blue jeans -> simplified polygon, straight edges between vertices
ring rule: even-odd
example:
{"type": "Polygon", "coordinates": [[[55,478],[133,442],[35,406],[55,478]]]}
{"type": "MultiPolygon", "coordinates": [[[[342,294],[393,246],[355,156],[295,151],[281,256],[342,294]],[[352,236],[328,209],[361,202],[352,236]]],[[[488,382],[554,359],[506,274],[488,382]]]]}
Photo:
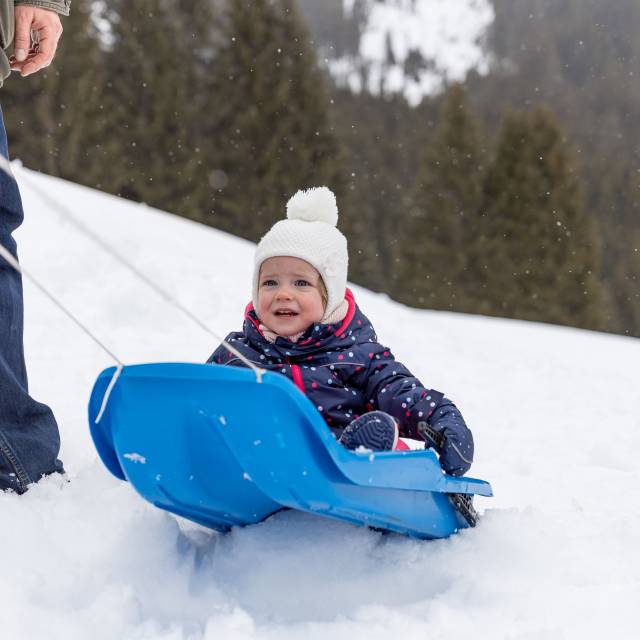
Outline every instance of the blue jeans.
{"type": "MultiPolygon", "coordinates": [[[[58,426],[50,408],[34,400],[28,393],[23,344],[23,310],[22,283],[20,275],[0,256],[0,490],[11,489],[22,494],[27,489],[29,484],[38,481],[43,475],[63,471],[62,463],[57,458],[60,446],[58,426]]],[[[17,183],[0,168],[0,243],[16,257],[16,244],[11,234],[21,224],[23,217],[22,203],[17,183]]],[[[0,153],[8,160],[8,148],[2,113],[0,109],[0,153]]]]}

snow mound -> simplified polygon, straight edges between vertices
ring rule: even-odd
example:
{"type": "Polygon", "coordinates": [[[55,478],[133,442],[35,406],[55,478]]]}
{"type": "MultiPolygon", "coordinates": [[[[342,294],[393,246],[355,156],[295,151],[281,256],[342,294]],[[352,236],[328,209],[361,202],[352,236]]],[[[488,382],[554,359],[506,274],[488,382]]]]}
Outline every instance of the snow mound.
{"type": "MultiPolygon", "coordinates": [[[[421,542],[293,512],[281,512],[265,523],[222,536],[171,516],[142,501],[128,485],[111,477],[99,462],[88,435],[86,405],[95,376],[112,361],[33,286],[25,282],[27,355],[33,395],[52,404],[60,423],[69,482],[49,477],[24,496],[0,494],[0,592],[3,637],[29,639],[298,640],[397,638],[590,639],[634,637],[640,575],[639,389],[636,378],[640,341],[565,328],[407,308],[355,286],[355,297],[376,326],[380,339],[428,385],[445,391],[458,405],[474,431],[478,455],[471,474],[491,480],[496,498],[476,500],[483,517],[479,527],[443,541],[421,542]]],[[[174,360],[203,362],[215,347],[211,337],[119,265],[61,213],[44,203],[31,183],[71,209],[78,218],[222,335],[239,327],[251,289],[253,244],[147,207],[15,167],[25,203],[26,221],[18,236],[23,265],[101,338],[125,363],[174,360]]]]}

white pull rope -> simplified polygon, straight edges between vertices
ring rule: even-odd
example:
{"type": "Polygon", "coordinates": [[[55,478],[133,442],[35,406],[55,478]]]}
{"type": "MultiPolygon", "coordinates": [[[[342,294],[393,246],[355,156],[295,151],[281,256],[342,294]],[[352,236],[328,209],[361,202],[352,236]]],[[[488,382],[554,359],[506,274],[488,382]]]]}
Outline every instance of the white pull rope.
{"type": "MultiPolygon", "coordinates": [[[[10,266],[23,276],[27,278],[68,317],[92,340],[118,364],[104,395],[98,415],[95,420],[96,425],[100,421],[106,409],[109,398],[116,382],[124,368],[123,364],[117,356],[112,352],[77,318],[52,294],[34,277],[22,267],[9,251],[0,243],[0,254],[7,262],[10,266]]],[[[11,169],[11,165],[1,153],[0,156],[0,167],[11,179],[15,180],[11,169]]]]}
{"type": "MultiPolygon", "coordinates": [[[[237,357],[249,368],[255,372],[257,382],[261,383],[264,370],[253,363],[228,342],[219,336],[194,314],[170,294],[160,287],[127,259],[95,233],[79,221],[71,211],[48,194],[33,181],[22,173],[21,180],[37,193],[39,197],[71,223],[84,235],[91,239],[115,260],[126,267],[137,277],[169,304],[180,310],[199,327],[225,346],[225,348],[237,357]]],[[[13,177],[10,164],[3,156],[4,163],[0,162],[0,167],[13,177]]],[[[113,356],[115,361],[122,365],[120,361],[113,356]]],[[[82,328],[91,335],[87,328],[82,328]]],[[[57,306],[63,307],[56,301],[57,306]]],[[[51,294],[46,294],[53,299],[51,294]]],[[[95,337],[91,337],[97,341],[95,337]]]]}
{"type": "Polygon", "coordinates": [[[101,342],[84,324],[49,292],[37,279],[24,269],[7,249],[0,243],[0,254],[7,262],[10,266],[27,278],[68,317],[87,335],[121,367],[124,366],[120,359],[101,342]]]}
{"type": "Polygon", "coordinates": [[[105,352],[117,363],[117,367],[104,395],[99,413],[95,420],[96,425],[100,420],[106,409],[109,397],[114,386],[124,367],[124,365],[116,355],[111,351],[77,318],[63,305],[41,284],[29,273],[25,271],[9,251],[0,243],[0,254],[7,262],[14,269],[23,276],[27,278],[68,317],[105,352]]]}
{"type": "Polygon", "coordinates": [[[94,421],[95,425],[99,423],[106,409],[108,402],[109,398],[117,380],[124,368],[120,363],[116,368],[103,397],[100,409],[94,421]]]}

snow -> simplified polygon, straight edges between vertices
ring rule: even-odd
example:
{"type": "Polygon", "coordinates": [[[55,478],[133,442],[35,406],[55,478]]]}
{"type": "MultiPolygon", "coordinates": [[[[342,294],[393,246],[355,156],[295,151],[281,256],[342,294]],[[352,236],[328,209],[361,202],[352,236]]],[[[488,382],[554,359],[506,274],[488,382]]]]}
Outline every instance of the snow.
{"type": "MultiPolygon", "coordinates": [[[[33,395],[52,404],[60,423],[69,483],[58,477],[45,479],[23,496],[0,494],[0,595],[3,638],[50,639],[274,640],[482,638],[518,640],[635,638],[637,603],[640,597],[640,471],[636,456],[640,445],[640,389],[636,379],[640,350],[639,340],[546,325],[410,309],[354,285],[356,299],[377,328],[380,339],[427,384],[447,392],[464,414],[476,438],[477,456],[471,475],[491,481],[496,497],[476,500],[483,517],[479,526],[445,540],[426,542],[380,533],[299,513],[282,512],[264,523],[221,536],[147,505],[127,484],[112,478],[99,462],[88,433],[86,406],[94,378],[113,362],[32,284],[26,281],[26,346],[33,395]]],[[[126,363],[171,360],[203,362],[216,345],[216,340],[129,273],[55,209],[44,203],[34,186],[43,189],[221,335],[238,328],[251,290],[252,244],[186,220],[16,167],[28,218],[18,235],[23,265],[126,363]]]]}
{"type": "MultiPolygon", "coordinates": [[[[367,66],[368,74],[365,87],[357,64],[347,56],[327,60],[329,69],[338,82],[350,87],[354,91],[366,90],[372,93],[379,93],[382,84],[385,92],[399,92],[404,94],[410,104],[415,105],[426,95],[437,93],[445,82],[462,81],[471,68],[483,73],[488,70],[489,60],[480,43],[494,18],[494,9],[490,0],[387,0],[383,2],[370,1],[368,20],[362,34],[358,53],[359,63],[367,66]],[[419,51],[430,66],[421,71],[417,80],[404,75],[404,62],[411,50],[419,51]],[[393,53],[395,64],[387,65],[387,41],[393,53]]],[[[350,12],[352,3],[345,3],[345,9],[350,12]]]]}
{"type": "Polygon", "coordinates": [[[128,459],[135,463],[146,464],[146,458],[140,454],[138,453],[132,452],[134,453],[127,453],[123,454],[123,457],[128,459]]]}

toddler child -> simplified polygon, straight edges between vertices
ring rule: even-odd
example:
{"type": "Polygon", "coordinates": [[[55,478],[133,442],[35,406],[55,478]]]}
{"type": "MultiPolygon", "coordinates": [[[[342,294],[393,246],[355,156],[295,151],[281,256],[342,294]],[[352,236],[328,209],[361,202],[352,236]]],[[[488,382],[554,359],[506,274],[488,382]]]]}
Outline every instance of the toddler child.
{"type": "MultiPolygon", "coordinates": [[[[338,212],[334,194],[326,186],[297,192],[287,203],[287,219],[277,222],[257,245],[253,279],[253,301],[246,307],[243,330],[229,334],[226,339],[257,366],[284,374],[312,401],[340,443],[349,449],[363,447],[377,451],[408,447],[397,436],[423,440],[439,454],[440,463],[445,472],[455,476],[463,475],[471,466],[474,448],[472,435],[455,405],[440,392],[426,387],[378,341],[372,325],[359,308],[351,291],[346,287],[348,264],[347,240],[337,228],[338,212]]],[[[222,365],[245,366],[221,344],[207,362],[222,365]]]]}

